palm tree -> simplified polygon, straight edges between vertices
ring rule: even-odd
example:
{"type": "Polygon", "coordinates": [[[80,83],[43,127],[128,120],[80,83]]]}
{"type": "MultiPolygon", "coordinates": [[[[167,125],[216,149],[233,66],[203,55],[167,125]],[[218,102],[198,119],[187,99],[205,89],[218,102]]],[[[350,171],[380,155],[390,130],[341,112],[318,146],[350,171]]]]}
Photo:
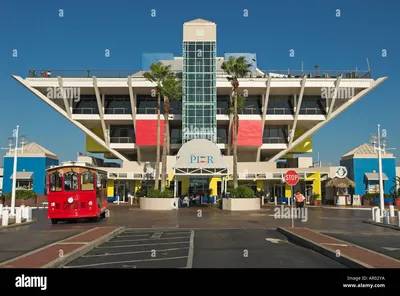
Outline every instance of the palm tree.
{"type": "Polygon", "coordinates": [[[171,73],[165,81],[164,86],[162,92],[164,99],[164,141],[162,159],[161,182],[161,191],[164,191],[166,186],[167,168],[167,154],[169,143],[169,133],[167,133],[169,126],[168,121],[170,109],[170,102],[173,100],[180,100],[182,95],[181,86],[175,75],[176,74],[171,73]]]}
{"type": "Polygon", "coordinates": [[[239,119],[238,116],[238,97],[239,79],[244,77],[250,72],[249,68],[253,65],[247,63],[245,57],[242,56],[237,58],[231,56],[228,61],[224,61],[221,67],[228,75],[227,78],[232,84],[232,96],[234,99],[234,117],[233,148],[234,148],[233,155],[233,185],[235,189],[238,187],[237,172],[237,139],[239,119]]]}
{"type": "Polygon", "coordinates": [[[153,63],[150,67],[150,72],[145,72],[144,77],[151,82],[156,83],[157,97],[158,101],[157,102],[157,152],[155,170],[155,181],[154,190],[158,190],[159,188],[160,165],[159,167],[160,160],[160,140],[161,128],[160,119],[161,99],[161,95],[163,91],[165,81],[171,74],[169,65],[167,66],[159,62],[157,63],[153,63]]]}

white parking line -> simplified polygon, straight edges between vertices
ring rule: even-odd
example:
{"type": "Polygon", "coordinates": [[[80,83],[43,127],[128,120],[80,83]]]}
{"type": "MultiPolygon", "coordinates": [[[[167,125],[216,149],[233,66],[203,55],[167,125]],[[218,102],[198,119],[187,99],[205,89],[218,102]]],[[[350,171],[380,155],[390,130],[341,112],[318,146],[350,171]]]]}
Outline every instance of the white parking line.
{"type": "Polygon", "coordinates": [[[176,234],[177,235],[182,234],[186,234],[191,233],[191,231],[188,231],[184,232],[166,232],[163,234],[168,235],[176,234]]]}
{"type": "Polygon", "coordinates": [[[192,268],[194,252],[194,230],[192,230],[191,233],[190,242],[188,258],[186,268],[192,268]]]}
{"type": "Polygon", "coordinates": [[[145,246],[158,245],[162,245],[179,244],[187,244],[190,242],[188,241],[184,242],[180,242],[164,243],[158,243],[148,244],[130,245],[115,246],[101,247],[97,247],[96,249],[114,248],[119,248],[134,247],[145,246]]]}
{"type": "Polygon", "coordinates": [[[119,235],[115,237],[140,237],[147,236],[147,237],[151,235],[152,234],[139,234],[141,235],[137,234],[139,235],[119,235]]]}
{"type": "Polygon", "coordinates": [[[122,261],[112,262],[102,263],[92,264],[82,265],[68,266],[64,266],[64,268],[72,268],[87,267],[100,266],[104,265],[121,264],[125,263],[142,262],[156,261],[169,260],[174,260],[187,258],[189,256],[182,256],[180,257],[161,258],[153,259],[146,259],[138,260],[122,261]]]}
{"type": "Polygon", "coordinates": [[[158,240],[165,240],[176,239],[187,238],[191,238],[188,236],[184,236],[186,237],[179,237],[163,238],[158,238],[154,239],[156,238],[142,239],[126,240],[122,240],[108,241],[107,243],[123,242],[138,241],[144,241],[153,240],[151,241],[158,240]]]}
{"type": "Polygon", "coordinates": [[[174,248],[168,249],[152,250],[138,251],[128,252],[114,253],[110,253],[91,255],[84,255],[80,257],[84,257],[87,258],[94,257],[112,256],[119,255],[134,254],[145,253],[152,253],[154,250],[157,254],[157,252],[168,251],[174,251],[178,250],[189,249],[189,247],[185,247],[181,248],[174,248]]]}

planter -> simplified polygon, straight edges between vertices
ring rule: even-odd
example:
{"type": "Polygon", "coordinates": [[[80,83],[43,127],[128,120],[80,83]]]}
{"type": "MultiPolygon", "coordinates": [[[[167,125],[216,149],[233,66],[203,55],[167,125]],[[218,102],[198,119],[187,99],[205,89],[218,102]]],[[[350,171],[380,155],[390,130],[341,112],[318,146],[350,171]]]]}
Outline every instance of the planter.
{"type": "Polygon", "coordinates": [[[314,200],[313,203],[314,206],[318,206],[319,205],[319,201],[318,200],[314,200]]]}
{"type": "Polygon", "coordinates": [[[370,206],[371,204],[371,200],[367,199],[363,199],[362,202],[362,204],[366,206],[370,206]]]}
{"type": "Polygon", "coordinates": [[[238,211],[251,211],[260,210],[261,206],[260,205],[260,198],[223,198],[222,208],[223,210],[238,211]]]}
{"type": "Polygon", "coordinates": [[[396,198],[395,199],[395,205],[396,207],[400,207],[400,197],[396,198]]]}
{"type": "Polygon", "coordinates": [[[144,210],[158,210],[162,211],[169,210],[173,210],[174,208],[174,203],[177,203],[174,198],[151,198],[141,197],[140,200],[140,208],[144,210]]]}
{"type": "MultiPolygon", "coordinates": [[[[37,203],[37,196],[36,198],[28,199],[16,199],[15,202],[15,206],[18,207],[22,205],[27,206],[34,207],[38,206],[37,203]]],[[[6,204],[9,206],[11,206],[11,198],[7,198],[6,200],[6,204]]]]}

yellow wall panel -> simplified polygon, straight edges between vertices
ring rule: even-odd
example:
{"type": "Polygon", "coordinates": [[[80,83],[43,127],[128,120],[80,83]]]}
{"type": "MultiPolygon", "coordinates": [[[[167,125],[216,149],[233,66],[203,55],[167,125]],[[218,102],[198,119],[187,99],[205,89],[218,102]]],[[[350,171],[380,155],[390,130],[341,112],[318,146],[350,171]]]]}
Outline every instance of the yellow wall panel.
{"type": "MultiPolygon", "coordinates": [[[[91,153],[99,153],[106,152],[109,151],[95,141],[92,137],[88,136],[86,136],[86,151],[90,152],[91,153]]],[[[104,137],[103,132],[101,128],[92,128],[91,131],[104,140],[104,137]]]]}
{"type": "Polygon", "coordinates": [[[185,177],[181,178],[181,176],[178,180],[182,182],[181,185],[181,189],[182,195],[184,195],[188,194],[190,184],[190,180],[189,177],[185,177]]]}
{"type": "MultiPolygon", "coordinates": [[[[308,153],[312,152],[312,136],[309,136],[302,142],[295,146],[296,147],[291,150],[291,153],[308,153]]],[[[301,136],[305,131],[304,129],[296,129],[294,140],[295,140],[301,136]]]]}
{"type": "Polygon", "coordinates": [[[216,196],[218,193],[218,182],[221,182],[221,178],[219,177],[213,177],[211,178],[210,179],[209,188],[212,189],[212,196],[216,196]]]}
{"type": "Polygon", "coordinates": [[[114,197],[114,181],[113,179],[109,179],[107,182],[107,197],[114,197]]]}
{"type": "Polygon", "coordinates": [[[264,190],[264,181],[262,180],[257,180],[257,191],[261,191],[264,190]]]}

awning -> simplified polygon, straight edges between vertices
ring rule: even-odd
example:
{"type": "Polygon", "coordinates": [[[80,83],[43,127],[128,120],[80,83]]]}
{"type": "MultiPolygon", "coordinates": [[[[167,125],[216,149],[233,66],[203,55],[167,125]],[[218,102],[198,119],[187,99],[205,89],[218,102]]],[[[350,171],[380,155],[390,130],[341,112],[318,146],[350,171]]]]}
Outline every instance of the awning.
{"type": "Polygon", "coordinates": [[[186,143],[181,147],[176,156],[177,160],[174,166],[175,175],[228,175],[228,166],[218,146],[209,140],[203,139],[195,139],[186,143]]]}
{"type": "MultiPolygon", "coordinates": [[[[368,181],[379,181],[379,174],[377,173],[365,173],[365,176],[368,181]]],[[[389,180],[387,176],[385,175],[387,174],[382,173],[382,180],[389,180]]]]}
{"type": "MultiPolygon", "coordinates": [[[[33,174],[35,173],[31,172],[17,172],[16,175],[16,179],[19,180],[32,180],[33,178],[33,174]]],[[[13,179],[13,175],[11,175],[10,179],[13,179]]]]}

